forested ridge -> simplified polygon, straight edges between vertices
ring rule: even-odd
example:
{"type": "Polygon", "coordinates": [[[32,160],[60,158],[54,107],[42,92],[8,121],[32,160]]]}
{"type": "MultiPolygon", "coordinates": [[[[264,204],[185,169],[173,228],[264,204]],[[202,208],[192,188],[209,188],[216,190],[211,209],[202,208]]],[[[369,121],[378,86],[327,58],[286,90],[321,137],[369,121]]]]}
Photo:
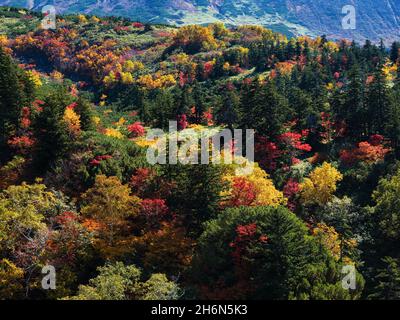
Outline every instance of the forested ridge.
{"type": "Polygon", "coordinates": [[[58,16],[56,30],[40,29],[41,15],[25,10],[1,7],[0,16],[0,299],[132,300],[173,299],[292,299],[307,300],[400,299],[400,202],[400,71],[399,42],[389,47],[367,41],[361,44],[344,40],[333,42],[323,36],[289,38],[260,26],[241,26],[229,28],[220,23],[179,27],[144,24],[117,17],[102,18],[80,15],[58,16]],[[150,164],[145,153],[155,142],[145,138],[152,128],[168,129],[170,120],[177,121],[180,134],[187,135],[215,132],[225,129],[255,129],[255,164],[251,174],[237,174],[237,164],[150,164]],[[54,266],[56,273],[56,290],[43,290],[43,266],[54,266]],[[355,267],[355,287],[343,287],[343,269],[346,265],[355,267]]]}

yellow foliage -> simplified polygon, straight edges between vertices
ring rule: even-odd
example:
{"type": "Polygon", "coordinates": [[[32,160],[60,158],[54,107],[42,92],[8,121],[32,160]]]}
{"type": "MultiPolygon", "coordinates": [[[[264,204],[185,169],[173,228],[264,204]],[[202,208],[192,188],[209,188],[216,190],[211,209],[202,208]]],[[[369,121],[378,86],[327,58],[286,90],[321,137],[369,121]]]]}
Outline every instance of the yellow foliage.
{"type": "Polygon", "coordinates": [[[80,116],[74,112],[73,108],[66,107],[63,118],[64,121],[67,125],[71,133],[76,134],[80,131],[80,116]]]}
{"type": "Polygon", "coordinates": [[[40,78],[40,76],[38,72],[36,71],[30,70],[26,72],[28,76],[29,80],[30,79],[36,88],[41,87],[43,83],[42,82],[40,78]]]}
{"type": "Polygon", "coordinates": [[[91,22],[95,23],[99,23],[100,21],[100,19],[95,16],[92,16],[90,20],[91,22]]]}
{"type": "Polygon", "coordinates": [[[198,25],[188,25],[179,29],[174,38],[175,44],[179,46],[190,47],[192,50],[197,51],[203,50],[207,51],[215,49],[219,46],[218,45],[210,29],[210,28],[205,27],[198,25]]]}
{"type": "Polygon", "coordinates": [[[136,61],[128,60],[124,62],[123,66],[123,70],[124,70],[127,72],[135,72],[143,69],[144,67],[143,63],[139,61],[136,61]]]}
{"type": "Polygon", "coordinates": [[[94,123],[96,127],[97,126],[99,125],[101,121],[100,117],[96,116],[93,116],[91,119],[93,123],[93,125],[94,123]]]}
{"type": "Polygon", "coordinates": [[[83,15],[82,14],[78,15],[78,17],[79,23],[83,24],[88,22],[86,17],[83,15]]]}
{"type": "Polygon", "coordinates": [[[6,35],[0,35],[0,46],[7,46],[8,42],[8,39],[6,35]]]}
{"type": "Polygon", "coordinates": [[[62,73],[55,70],[50,74],[50,77],[54,79],[54,80],[58,80],[58,81],[63,79],[64,77],[62,73]]]}
{"type": "Polygon", "coordinates": [[[123,117],[122,117],[118,120],[119,121],[114,124],[118,127],[119,127],[123,126],[126,122],[126,119],[123,117]]]}
{"type": "Polygon", "coordinates": [[[134,80],[131,73],[129,72],[121,72],[121,81],[122,83],[127,85],[135,83],[134,82],[134,80]]]}
{"type": "Polygon", "coordinates": [[[317,237],[320,241],[328,250],[337,261],[340,259],[341,255],[341,243],[339,235],[335,229],[335,228],[329,226],[323,223],[319,223],[318,222],[317,227],[314,228],[312,232],[313,236],[317,237]]]}
{"type": "Polygon", "coordinates": [[[145,138],[141,137],[133,141],[139,146],[143,148],[152,147],[150,146],[155,146],[157,144],[157,140],[155,139],[148,139],[144,137],[145,138]]]}
{"type": "Polygon", "coordinates": [[[24,271],[8,260],[3,258],[0,262],[0,299],[12,299],[17,294],[23,290],[22,284],[24,279],[24,271]]]}
{"type": "Polygon", "coordinates": [[[335,52],[339,50],[339,47],[337,43],[332,41],[329,41],[324,44],[324,48],[325,48],[330,52],[335,52]]]}
{"type": "Polygon", "coordinates": [[[271,179],[269,179],[269,175],[265,171],[259,167],[257,163],[253,163],[254,166],[251,174],[247,175],[238,175],[231,172],[224,176],[222,180],[228,181],[232,186],[229,191],[223,192],[222,196],[228,199],[232,197],[234,193],[233,184],[236,178],[240,178],[244,179],[248,184],[252,186],[255,194],[255,198],[251,205],[254,206],[275,206],[284,205],[286,202],[283,193],[276,189],[271,179]]]}
{"type": "Polygon", "coordinates": [[[315,169],[310,175],[310,177],[305,179],[301,186],[301,197],[304,204],[311,204],[324,205],[332,199],[333,195],[337,188],[336,184],[343,179],[343,175],[335,168],[330,164],[324,161],[323,165],[315,169]]]}
{"type": "Polygon", "coordinates": [[[382,71],[388,81],[393,81],[395,78],[397,74],[397,64],[393,63],[388,59],[384,65],[382,69],[382,71]]]}
{"type": "Polygon", "coordinates": [[[176,81],[173,75],[169,74],[170,75],[160,75],[162,76],[156,75],[153,79],[153,76],[149,74],[141,76],[137,81],[138,83],[139,84],[149,89],[164,88],[172,86],[176,84],[176,81]]]}
{"type": "Polygon", "coordinates": [[[118,139],[122,139],[124,137],[122,133],[116,129],[112,128],[107,128],[104,133],[106,136],[113,137],[118,139]]]}

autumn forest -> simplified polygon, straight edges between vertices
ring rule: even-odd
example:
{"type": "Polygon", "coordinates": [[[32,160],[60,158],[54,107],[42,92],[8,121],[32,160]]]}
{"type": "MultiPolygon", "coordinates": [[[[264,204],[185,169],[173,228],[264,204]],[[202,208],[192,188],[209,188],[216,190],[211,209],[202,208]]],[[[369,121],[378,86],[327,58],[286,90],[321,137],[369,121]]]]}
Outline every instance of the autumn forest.
{"type": "MultiPolygon", "coordinates": [[[[180,26],[146,24],[123,18],[82,15],[58,15],[56,29],[41,28],[41,13],[0,6],[0,299],[99,300],[180,300],[199,299],[222,300],[341,300],[400,299],[400,75],[400,43],[333,41],[324,36],[313,38],[303,36],[290,38],[260,26],[248,25],[229,27],[221,23],[180,26]],[[148,150],[158,143],[146,136],[155,128],[168,132],[170,121],[176,121],[179,135],[185,139],[195,136],[215,134],[222,130],[254,129],[254,157],[250,174],[238,171],[238,164],[225,162],[202,164],[150,164],[147,157],[148,150]],[[56,288],[45,288],[43,269],[55,272],[56,288]]],[[[235,149],[237,141],[232,140],[226,154],[235,149]]]]}

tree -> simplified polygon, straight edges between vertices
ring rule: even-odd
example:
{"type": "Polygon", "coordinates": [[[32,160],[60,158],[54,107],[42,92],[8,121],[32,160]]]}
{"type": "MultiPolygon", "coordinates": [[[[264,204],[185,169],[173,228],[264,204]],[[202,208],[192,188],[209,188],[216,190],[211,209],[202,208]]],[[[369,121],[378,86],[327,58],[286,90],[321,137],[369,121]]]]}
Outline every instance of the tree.
{"type": "Polygon", "coordinates": [[[17,299],[22,296],[23,288],[23,284],[24,270],[18,267],[7,259],[2,259],[0,262],[0,300],[6,299],[7,300],[13,299],[17,299]]]}
{"type": "Polygon", "coordinates": [[[329,252],[314,239],[308,235],[308,230],[302,221],[285,208],[281,207],[242,207],[240,208],[228,209],[217,218],[206,223],[204,232],[199,239],[198,247],[193,261],[191,275],[198,290],[201,298],[236,299],[349,299],[357,297],[362,290],[363,282],[359,275],[357,291],[350,292],[344,290],[341,285],[340,265],[336,262],[329,252]]]}
{"type": "Polygon", "coordinates": [[[400,300],[400,269],[398,265],[398,261],[395,259],[390,257],[386,257],[381,260],[385,264],[385,268],[378,270],[378,273],[374,279],[378,281],[378,285],[374,288],[374,293],[368,297],[372,299],[387,300],[400,300]]]}
{"type": "Polygon", "coordinates": [[[220,123],[228,126],[229,130],[233,130],[234,125],[237,124],[239,108],[240,104],[240,100],[237,94],[234,90],[227,90],[221,105],[217,111],[216,116],[216,120],[220,123]]]}
{"type": "Polygon", "coordinates": [[[272,180],[270,180],[268,174],[255,163],[251,174],[242,176],[238,175],[232,176],[230,173],[223,178],[228,181],[230,186],[229,190],[223,194],[224,198],[222,203],[224,207],[239,206],[243,205],[250,206],[276,206],[285,204],[286,200],[283,195],[283,193],[277,190],[274,185],[272,180]]]}
{"type": "Polygon", "coordinates": [[[25,183],[19,186],[11,186],[0,193],[0,240],[1,248],[0,252],[4,253],[15,251],[17,246],[22,242],[29,241],[33,241],[35,235],[39,232],[46,229],[45,219],[57,214],[66,207],[61,200],[56,197],[55,193],[46,190],[46,186],[42,184],[37,184],[29,185],[25,183]]]}
{"type": "Polygon", "coordinates": [[[394,114],[394,107],[395,107],[391,90],[389,90],[388,83],[381,69],[380,65],[374,74],[372,83],[369,86],[367,92],[367,116],[369,120],[368,123],[368,134],[374,134],[379,133],[387,135],[389,128],[393,126],[392,121],[396,121],[398,118],[398,114],[394,114]],[[395,118],[390,117],[395,115],[395,118]]]}
{"type": "Polygon", "coordinates": [[[396,240],[400,239],[400,204],[398,200],[398,195],[400,191],[400,171],[398,171],[393,177],[380,179],[377,189],[373,193],[372,197],[376,204],[374,208],[374,211],[378,226],[383,235],[389,239],[396,240]]]}
{"type": "Polygon", "coordinates": [[[241,128],[247,128],[254,129],[259,134],[271,137],[280,133],[283,125],[288,119],[290,112],[287,99],[278,92],[275,83],[270,80],[267,84],[263,85],[252,84],[243,94],[241,104],[241,128]]]}
{"type": "Polygon", "coordinates": [[[218,211],[222,192],[226,189],[226,185],[222,180],[222,176],[224,169],[222,165],[213,164],[205,165],[186,165],[178,164],[176,165],[166,165],[161,174],[163,180],[171,182],[170,194],[166,198],[168,206],[172,212],[176,212],[178,220],[188,229],[191,235],[196,235],[201,232],[203,222],[207,221],[215,215],[218,211]]]}
{"type": "Polygon", "coordinates": [[[335,168],[330,164],[324,161],[323,165],[317,168],[310,174],[309,178],[304,179],[304,181],[301,185],[301,196],[302,200],[305,205],[316,204],[321,206],[325,204],[333,198],[333,194],[336,190],[337,186],[336,187],[337,182],[341,181],[343,177],[341,173],[335,168]]]}
{"type": "Polygon", "coordinates": [[[390,54],[390,58],[393,63],[397,63],[397,61],[399,57],[399,42],[393,42],[391,47],[390,54]]]}
{"type": "Polygon", "coordinates": [[[18,68],[9,55],[5,53],[2,47],[0,45],[0,147],[3,149],[9,135],[18,128],[19,124],[18,123],[22,108],[30,105],[33,100],[34,84],[29,79],[25,72],[18,68]]]}
{"type": "Polygon", "coordinates": [[[71,97],[69,96],[64,88],[59,88],[48,95],[44,101],[43,109],[38,115],[34,125],[35,135],[37,142],[36,152],[34,157],[36,169],[40,172],[43,172],[47,169],[57,160],[67,155],[71,147],[71,141],[67,124],[64,119],[65,108],[71,104],[71,97]]]}
{"type": "Polygon", "coordinates": [[[80,119],[80,125],[82,130],[87,131],[92,130],[94,126],[93,125],[93,121],[92,119],[94,115],[93,113],[93,109],[89,101],[84,98],[80,97],[79,98],[74,109],[75,112],[79,115],[80,119]]]}
{"type": "Polygon", "coordinates": [[[174,38],[174,45],[182,47],[187,53],[196,53],[202,50],[208,51],[217,48],[217,43],[210,29],[206,27],[204,27],[197,25],[189,25],[183,27],[179,29],[174,38]]]}
{"type": "Polygon", "coordinates": [[[365,91],[360,70],[358,65],[355,65],[349,72],[349,81],[348,89],[346,92],[343,105],[343,109],[339,111],[338,118],[343,117],[351,129],[349,134],[357,138],[361,137],[363,134],[367,134],[367,122],[368,120],[367,111],[365,107],[365,91]]]}
{"type": "Polygon", "coordinates": [[[125,247],[119,242],[124,240],[127,236],[127,227],[129,231],[129,225],[127,219],[137,215],[139,208],[139,198],[131,195],[131,191],[128,185],[123,185],[117,177],[107,177],[104,175],[98,175],[92,188],[88,189],[82,196],[83,203],[81,210],[82,215],[91,221],[92,220],[98,224],[98,244],[100,251],[107,256],[112,257],[120,254],[119,250],[123,252],[130,249],[125,247]]]}
{"type": "Polygon", "coordinates": [[[99,275],[89,281],[89,285],[80,285],[78,295],[64,298],[64,300],[175,300],[179,298],[180,292],[179,288],[176,283],[168,280],[164,274],[152,274],[147,281],[141,283],[141,272],[136,266],[132,265],[126,266],[121,262],[117,262],[113,264],[108,264],[98,268],[99,275]]]}

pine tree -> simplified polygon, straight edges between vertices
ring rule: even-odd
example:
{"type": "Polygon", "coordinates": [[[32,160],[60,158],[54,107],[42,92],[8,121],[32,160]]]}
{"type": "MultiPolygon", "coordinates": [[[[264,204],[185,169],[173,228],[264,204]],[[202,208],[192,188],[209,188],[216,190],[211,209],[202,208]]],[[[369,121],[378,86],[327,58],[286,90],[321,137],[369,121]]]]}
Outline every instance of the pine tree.
{"type": "Polygon", "coordinates": [[[217,111],[216,118],[218,122],[222,124],[226,124],[230,130],[233,130],[234,125],[238,122],[238,111],[240,104],[240,100],[235,90],[226,90],[222,103],[220,107],[217,111]]]}
{"type": "Polygon", "coordinates": [[[22,108],[29,105],[33,99],[33,85],[24,72],[18,68],[9,55],[5,53],[0,46],[0,148],[4,148],[5,143],[9,135],[18,128],[18,122],[22,108]]]}
{"type": "Polygon", "coordinates": [[[79,97],[77,104],[74,110],[80,117],[81,130],[88,131],[92,129],[93,129],[93,122],[92,118],[94,114],[93,113],[92,107],[89,101],[82,97],[79,97]]]}
{"type": "Polygon", "coordinates": [[[399,42],[393,42],[390,53],[390,58],[392,62],[396,63],[399,57],[399,42]]]}
{"type": "Polygon", "coordinates": [[[379,133],[383,134],[387,132],[390,126],[389,124],[391,119],[390,115],[393,109],[393,98],[389,89],[387,81],[382,71],[380,65],[374,74],[374,79],[368,88],[367,101],[368,134],[379,133]]]}
{"type": "Polygon", "coordinates": [[[365,108],[364,95],[365,95],[363,82],[360,70],[358,65],[355,65],[349,72],[349,82],[348,89],[345,95],[344,99],[343,108],[342,107],[338,116],[346,121],[350,129],[349,134],[355,138],[359,138],[366,134],[366,128],[367,114],[365,108]]]}
{"type": "Polygon", "coordinates": [[[43,110],[38,116],[34,124],[35,136],[37,140],[37,150],[34,158],[35,162],[35,166],[38,171],[43,172],[51,166],[53,162],[62,157],[66,157],[71,143],[68,133],[67,126],[63,119],[65,108],[71,103],[71,99],[65,88],[58,88],[45,98],[43,110]]]}
{"type": "Polygon", "coordinates": [[[390,257],[386,257],[381,260],[386,264],[385,268],[378,270],[378,273],[375,278],[378,284],[375,288],[374,293],[368,296],[373,299],[388,300],[400,300],[400,268],[396,259],[390,257]]]}

